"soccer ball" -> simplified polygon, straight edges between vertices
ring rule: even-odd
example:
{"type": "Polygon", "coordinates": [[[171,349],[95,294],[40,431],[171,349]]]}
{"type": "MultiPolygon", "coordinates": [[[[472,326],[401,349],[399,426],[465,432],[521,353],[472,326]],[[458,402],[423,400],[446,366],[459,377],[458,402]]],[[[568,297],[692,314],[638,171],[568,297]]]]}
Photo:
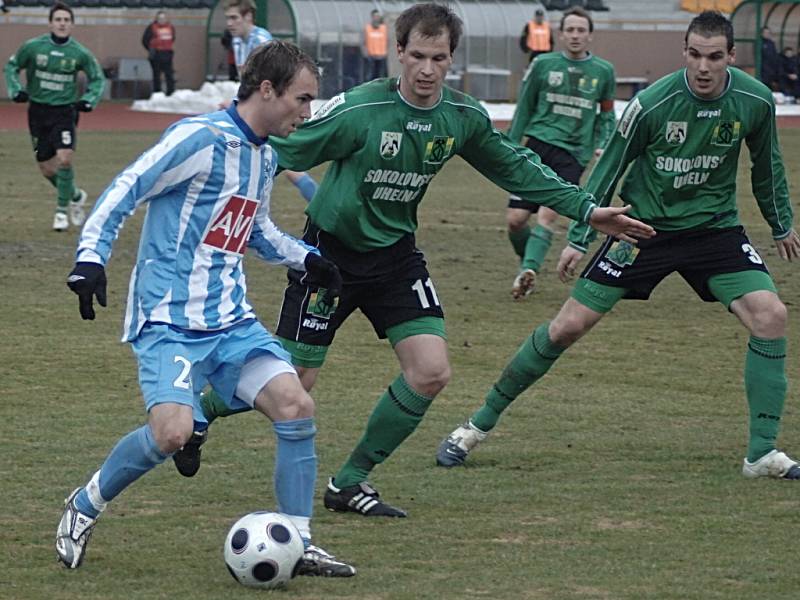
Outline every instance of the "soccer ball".
{"type": "Polygon", "coordinates": [[[248,514],[239,519],[231,528],[225,541],[224,556],[229,572],[240,583],[246,586],[267,589],[283,586],[295,576],[304,552],[304,545],[298,530],[286,516],[278,513],[262,511],[248,514]]]}

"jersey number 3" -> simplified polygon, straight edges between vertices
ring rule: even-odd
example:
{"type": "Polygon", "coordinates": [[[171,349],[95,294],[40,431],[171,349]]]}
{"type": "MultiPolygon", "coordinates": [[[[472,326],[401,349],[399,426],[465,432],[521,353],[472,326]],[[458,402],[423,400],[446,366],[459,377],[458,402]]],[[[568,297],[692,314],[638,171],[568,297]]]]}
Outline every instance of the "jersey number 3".
{"type": "Polygon", "coordinates": [[[747,256],[749,260],[753,263],[758,265],[763,264],[763,260],[758,253],[755,248],[751,245],[746,243],[747,244],[742,244],[742,250],[747,256]]]}

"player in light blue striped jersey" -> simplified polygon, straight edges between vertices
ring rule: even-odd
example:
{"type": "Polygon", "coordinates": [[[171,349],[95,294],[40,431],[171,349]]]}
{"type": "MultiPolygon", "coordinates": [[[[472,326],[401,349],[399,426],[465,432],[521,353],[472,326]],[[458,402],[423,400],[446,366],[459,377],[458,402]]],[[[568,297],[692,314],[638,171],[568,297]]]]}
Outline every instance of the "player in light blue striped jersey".
{"type": "Polygon", "coordinates": [[[278,230],[269,217],[269,199],[278,159],[267,137],[285,137],[310,115],[310,103],[317,93],[319,72],[312,60],[291,44],[279,42],[258,47],[245,64],[237,102],[228,109],[180,121],[167,130],[160,141],[114,179],[98,201],[81,234],[75,265],[67,284],[78,295],[81,317],[94,320],[93,297],[106,306],[105,264],[125,219],[141,204],[148,204],[137,259],[130,281],[123,339],[131,343],[138,361],[140,382],[149,422],[121,438],[89,482],[69,495],[57,532],[56,548],[60,561],[69,568],[79,567],[98,516],[117,495],[184,445],[194,433],[194,420],[205,420],[199,405],[199,393],[207,382],[233,406],[256,408],[272,421],[277,440],[274,480],[278,509],[295,523],[307,547],[298,572],[309,575],[352,576],[356,570],[311,543],[310,524],[316,475],[314,402],[302,387],[286,350],[258,321],[247,299],[242,260],[248,244],[267,262],[305,271],[308,278],[328,290],[326,300],[332,302],[342,286],[338,269],[313,248],[278,230]]]}
{"type": "MultiPolygon", "coordinates": [[[[226,28],[232,35],[232,49],[237,70],[240,74],[247,57],[258,47],[274,39],[267,29],[255,25],[255,4],[253,0],[226,0],[224,13],[226,24],[226,28]]],[[[317,190],[317,183],[308,173],[285,170],[285,175],[297,189],[306,202],[310,202],[317,190]]]]}

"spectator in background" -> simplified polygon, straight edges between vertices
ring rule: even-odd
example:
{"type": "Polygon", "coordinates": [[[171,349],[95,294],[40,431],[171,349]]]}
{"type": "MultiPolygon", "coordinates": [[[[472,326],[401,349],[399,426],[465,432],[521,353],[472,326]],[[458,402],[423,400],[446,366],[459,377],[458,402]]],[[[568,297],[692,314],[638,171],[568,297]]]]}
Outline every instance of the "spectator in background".
{"type": "Polygon", "coordinates": [[[780,58],[775,43],[772,39],[770,28],[766,27],[762,27],[761,38],[761,65],[760,80],[773,91],[777,91],[780,69],[780,58]]]}
{"type": "Polygon", "coordinates": [[[2,13],[6,13],[10,12],[7,6],[5,6],[5,4],[4,0],[0,0],[0,10],[2,13]]]}
{"type": "Polygon", "coordinates": [[[781,70],[780,75],[780,91],[785,95],[795,99],[800,97],[800,64],[798,64],[798,59],[792,47],[785,47],[780,57],[781,70]]]}
{"type": "Polygon", "coordinates": [[[549,24],[545,19],[545,14],[543,8],[537,8],[534,13],[534,18],[526,23],[520,38],[520,47],[523,52],[529,53],[529,61],[531,61],[540,54],[551,52],[554,46],[554,39],[552,31],[549,24]]]}
{"type": "Polygon", "coordinates": [[[239,81],[238,71],[233,51],[233,37],[230,31],[226,28],[221,38],[221,45],[226,49],[226,61],[228,72],[228,79],[235,82],[239,81]]]}
{"type": "Polygon", "coordinates": [[[378,10],[371,10],[371,21],[364,26],[364,37],[365,77],[365,81],[387,76],[388,34],[388,30],[387,26],[384,22],[382,16],[378,10]]]}
{"type": "Polygon", "coordinates": [[[175,28],[169,21],[164,11],[157,11],[155,20],[145,29],[142,38],[142,44],[148,52],[148,59],[151,66],[153,78],[153,92],[161,92],[161,77],[163,73],[166,83],[166,95],[169,96],[174,92],[175,84],[173,64],[175,35],[175,28]]]}

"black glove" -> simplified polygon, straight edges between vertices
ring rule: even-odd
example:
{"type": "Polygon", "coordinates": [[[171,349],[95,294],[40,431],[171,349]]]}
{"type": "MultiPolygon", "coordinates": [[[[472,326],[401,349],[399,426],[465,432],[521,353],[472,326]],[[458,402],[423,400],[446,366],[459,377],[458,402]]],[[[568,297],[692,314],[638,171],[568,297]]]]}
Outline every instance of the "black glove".
{"type": "Polygon", "coordinates": [[[19,90],[13,97],[13,102],[18,103],[25,103],[29,101],[29,94],[23,90],[19,90]]]}
{"type": "Polygon", "coordinates": [[[79,298],[79,308],[82,319],[87,320],[95,320],[95,314],[93,306],[92,296],[95,295],[99,304],[105,308],[106,304],[106,277],[104,268],[101,264],[86,262],[78,262],[68,276],[67,285],[79,298]]]}
{"type": "Polygon", "coordinates": [[[304,261],[307,275],[307,283],[325,289],[325,293],[321,301],[329,308],[333,308],[336,298],[341,294],[343,282],[338,268],[334,263],[323,257],[309,251],[304,261]]]}
{"type": "Polygon", "coordinates": [[[80,112],[90,112],[94,109],[91,103],[85,100],[80,100],[75,103],[75,108],[80,112]]]}

